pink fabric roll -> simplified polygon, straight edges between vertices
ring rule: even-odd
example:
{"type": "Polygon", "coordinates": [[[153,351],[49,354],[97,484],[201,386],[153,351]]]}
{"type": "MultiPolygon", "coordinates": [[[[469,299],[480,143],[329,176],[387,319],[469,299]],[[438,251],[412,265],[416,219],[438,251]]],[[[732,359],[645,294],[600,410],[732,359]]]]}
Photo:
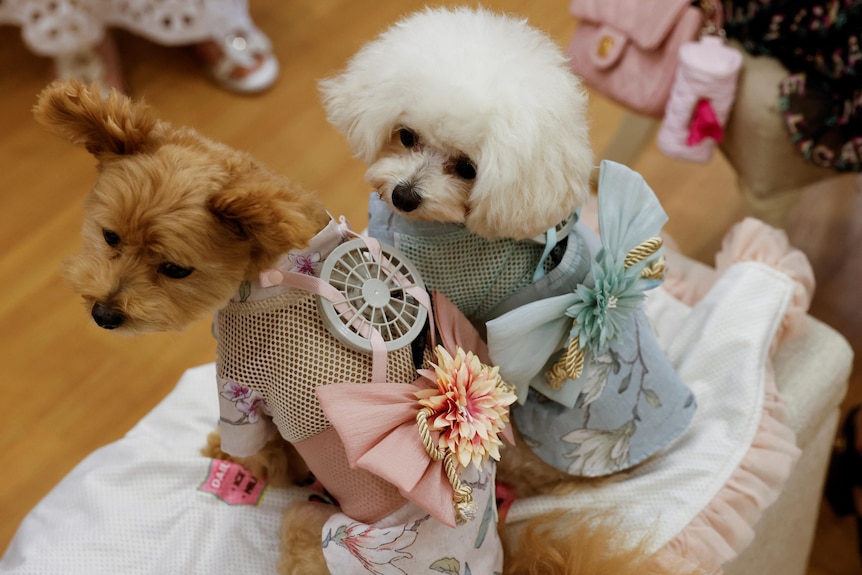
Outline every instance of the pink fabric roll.
{"type": "Polygon", "coordinates": [[[680,61],[669,100],[658,136],[658,147],[670,157],[699,162],[707,162],[711,157],[716,143],[720,138],[734,101],[738,75],[742,62],[742,55],[736,50],[727,46],[719,36],[705,36],[697,42],[686,43],[679,50],[680,61]]]}

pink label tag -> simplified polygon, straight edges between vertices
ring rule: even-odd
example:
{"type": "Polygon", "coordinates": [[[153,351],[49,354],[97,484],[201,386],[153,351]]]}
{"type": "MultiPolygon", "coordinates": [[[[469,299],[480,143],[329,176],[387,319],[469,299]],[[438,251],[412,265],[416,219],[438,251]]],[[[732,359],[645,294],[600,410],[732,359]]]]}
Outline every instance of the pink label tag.
{"type": "Polygon", "coordinates": [[[258,505],[266,486],[265,481],[259,480],[241,465],[231,462],[217,459],[213,459],[210,466],[208,477],[198,489],[204,492],[211,493],[223,501],[231,505],[258,505]]]}

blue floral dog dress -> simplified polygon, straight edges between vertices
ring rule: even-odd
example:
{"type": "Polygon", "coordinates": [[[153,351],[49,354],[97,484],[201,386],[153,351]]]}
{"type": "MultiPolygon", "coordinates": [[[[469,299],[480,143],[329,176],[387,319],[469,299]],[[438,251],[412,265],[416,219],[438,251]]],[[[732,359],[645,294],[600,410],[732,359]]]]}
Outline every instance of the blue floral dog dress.
{"type": "Polygon", "coordinates": [[[695,398],[666,358],[641,307],[645,291],[660,285],[661,260],[659,233],[667,218],[657,198],[640,175],[621,165],[603,161],[599,181],[600,239],[582,223],[578,223],[549,256],[543,245],[530,241],[486,240],[457,224],[409,221],[392,212],[386,204],[372,196],[368,233],[401,249],[419,269],[427,285],[442,292],[486,333],[491,358],[505,380],[516,387],[519,404],[511,411],[518,430],[536,454],[548,464],[575,476],[600,476],[628,469],[664,448],[688,426],[696,409],[695,398]],[[537,267],[546,273],[535,280],[537,267]]]}

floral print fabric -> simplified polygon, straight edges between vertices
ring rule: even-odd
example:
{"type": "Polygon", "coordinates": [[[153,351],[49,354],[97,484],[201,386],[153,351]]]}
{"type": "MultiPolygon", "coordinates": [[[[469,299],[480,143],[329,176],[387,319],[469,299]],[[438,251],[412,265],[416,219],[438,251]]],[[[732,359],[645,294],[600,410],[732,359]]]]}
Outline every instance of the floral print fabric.
{"type": "Polygon", "coordinates": [[[474,500],[480,510],[476,518],[455,530],[431,519],[430,515],[414,504],[409,503],[391,515],[372,525],[354,520],[342,513],[334,514],[323,528],[323,550],[330,572],[342,575],[397,575],[425,573],[441,573],[445,575],[501,574],[503,562],[502,546],[497,533],[497,515],[494,491],[494,465],[488,465],[483,472],[478,472],[471,466],[465,470],[462,480],[472,487],[474,500]]]}
{"type": "Polygon", "coordinates": [[[796,147],[805,158],[819,165],[841,171],[862,171],[862,0],[833,0],[813,2],[809,0],[728,0],[725,4],[727,35],[742,42],[746,50],[755,55],[766,55],[778,59],[790,73],[779,85],[779,105],[792,140],[796,147]]]}
{"type": "Polygon", "coordinates": [[[571,408],[551,400],[532,388],[525,404],[513,410],[512,416],[519,430],[534,452],[546,462],[572,475],[592,477],[605,475],[630,468],[662,449],[685,430],[695,414],[697,403],[693,394],[681,380],[659,347],[646,316],[639,310],[627,327],[624,340],[610,346],[604,354],[594,357],[584,371],[582,385],[576,404],[571,408]]]}

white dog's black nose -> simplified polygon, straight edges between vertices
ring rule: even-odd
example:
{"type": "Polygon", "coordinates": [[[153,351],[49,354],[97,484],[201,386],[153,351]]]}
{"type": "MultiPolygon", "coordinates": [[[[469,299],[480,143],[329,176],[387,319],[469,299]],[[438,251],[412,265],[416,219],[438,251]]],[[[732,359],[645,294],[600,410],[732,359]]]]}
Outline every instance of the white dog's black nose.
{"type": "Polygon", "coordinates": [[[392,204],[398,209],[404,212],[409,212],[413,211],[419,207],[422,201],[422,197],[413,183],[399,183],[394,188],[392,194],[392,204]]]}
{"type": "Polygon", "coordinates": [[[121,326],[125,320],[125,315],[120,311],[112,307],[106,306],[100,303],[94,303],[91,314],[97,325],[105,329],[114,329],[121,326]]]}

